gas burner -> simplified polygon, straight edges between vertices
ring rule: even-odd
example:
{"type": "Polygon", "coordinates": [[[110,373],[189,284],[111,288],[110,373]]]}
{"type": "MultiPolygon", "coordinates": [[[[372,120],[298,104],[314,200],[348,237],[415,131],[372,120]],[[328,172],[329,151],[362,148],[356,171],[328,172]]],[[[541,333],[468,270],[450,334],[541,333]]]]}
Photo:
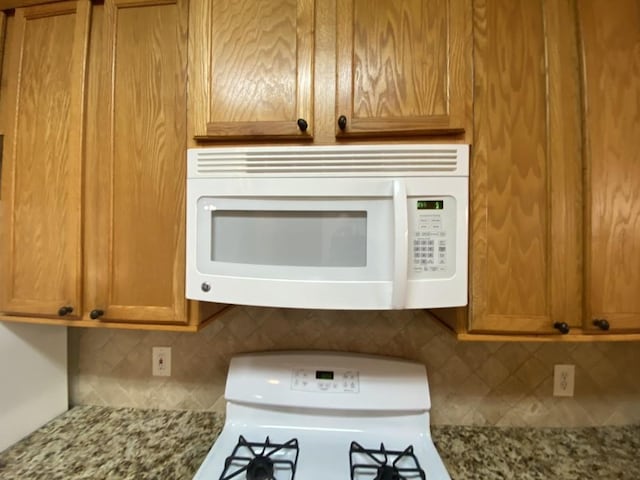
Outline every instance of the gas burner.
{"type": "Polygon", "coordinates": [[[219,480],[228,480],[232,479],[245,480],[294,480],[299,452],[297,439],[292,439],[282,444],[272,443],[268,437],[262,442],[249,442],[241,435],[231,455],[225,459],[225,467],[219,480]],[[245,476],[240,476],[243,472],[245,476]]]}
{"type": "Polygon", "coordinates": [[[271,480],[274,476],[274,462],[266,456],[258,455],[249,462],[246,472],[247,472],[246,476],[247,480],[271,480]]]}
{"type": "Polygon", "coordinates": [[[352,442],[350,449],[350,464],[351,480],[426,480],[425,472],[422,469],[413,451],[412,444],[403,451],[387,450],[382,442],[379,449],[366,449],[356,442],[352,442]]]}

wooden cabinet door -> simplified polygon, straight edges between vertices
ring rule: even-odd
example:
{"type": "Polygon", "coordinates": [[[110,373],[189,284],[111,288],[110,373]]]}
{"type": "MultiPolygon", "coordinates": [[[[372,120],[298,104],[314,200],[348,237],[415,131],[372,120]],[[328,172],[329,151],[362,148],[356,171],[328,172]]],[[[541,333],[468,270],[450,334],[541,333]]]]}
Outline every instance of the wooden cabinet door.
{"type": "Polygon", "coordinates": [[[557,322],[565,322],[570,326],[581,326],[582,308],[581,111],[579,89],[579,62],[574,1],[570,0],[547,2],[540,0],[476,0],[474,4],[474,141],[470,178],[471,197],[470,250],[470,332],[535,333],[558,333],[552,326],[557,322]]]}
{"type": "Polygon", "coordinates": [[[94,14],[88,101],[96,115],[91,117],[88,127],[87,160],[86,294],[87,311],[103,310],[102,321],[181,323],[187,322],[184,289],[184,246],[186,159],[186,90],[188,7],[187,0],[106,0],[103,10],[96,6],[94,14]]]}
{"type": "Polygon", "coordinates": [[[16,314],[56,316],[62,306],[73,307],[72,317],[81,311],[82,253],[82,179],[85,69],[90,7],[88,0],[79,0],[26,8],[16,10],[12,28],[7,34],[5,54],[9,55],[5,77],[8,81],[2,121],[5,133],[2,184],[3,222],[1,228],[0,311],[16,314]]]}
{"type": "Polygon", "coordinates": [[[313,130],[313,102],[314,0],[201,0],[192,3],[190,31],[190,131],[195,137],[214,140],[286,138],[311,139],[313,130]]]}
{"type": "Polygon", "coordinates": [[[587,196],[587,264],[586,287],[587,301],[586,328],[597,329],[593,324],[593,320],[606,318],[612,330],[640,330],[640,150],[637,143],[640,138],[640,4],[635,0],[582,0],[578,2],[584,53],[586,124],[587,196]]]}
{"type": "Polygon", "coordinates": [[[361,0],[337,0],[337,82],[336,135],[371,135],[449,133],[464,133],[467,116],[467,86],[470,82],[471,42],[470,16],[471,2],[467,0],[404,0],[381,2],[361,0]]]}

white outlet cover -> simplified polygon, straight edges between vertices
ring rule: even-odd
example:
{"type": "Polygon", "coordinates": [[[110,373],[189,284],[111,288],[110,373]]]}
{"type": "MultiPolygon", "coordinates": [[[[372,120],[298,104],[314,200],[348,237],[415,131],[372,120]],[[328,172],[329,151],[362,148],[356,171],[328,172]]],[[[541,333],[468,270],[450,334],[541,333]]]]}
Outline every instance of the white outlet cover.
{"type": "Polygon", "coordinates": [[[553,395],[563,397],[574,397],[575,377],[575,365],[566,364],[566,365],[559,364],[554,366],[554,378],[553,395]]]}
{"type": "Polygon", "coordinates": [[[171,347],[152,347],[152,376],[171,376],[171,347]]]}

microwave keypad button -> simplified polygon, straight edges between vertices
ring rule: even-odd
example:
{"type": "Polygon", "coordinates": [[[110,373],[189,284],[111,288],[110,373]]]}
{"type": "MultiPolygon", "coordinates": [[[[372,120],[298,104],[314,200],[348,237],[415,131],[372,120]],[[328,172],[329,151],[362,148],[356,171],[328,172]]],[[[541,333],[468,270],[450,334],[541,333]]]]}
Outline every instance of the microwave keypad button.
{"type": "Polygon", "coordinates": [[[429,274],[445,272],[448,271],[448,248],[446,231],[442,231],[442,218],[439,216],[419,216],[419,231],[414,232],[413,243],[413,272],[417,274],[425,273],[429,274]]]}
{"type": "Polygon", "coordinates": [[[439,215],[420,215],[418,218],[419,229],[424,230],[430,233],[436,233],[442,230],[442,217],[439,215]]]}

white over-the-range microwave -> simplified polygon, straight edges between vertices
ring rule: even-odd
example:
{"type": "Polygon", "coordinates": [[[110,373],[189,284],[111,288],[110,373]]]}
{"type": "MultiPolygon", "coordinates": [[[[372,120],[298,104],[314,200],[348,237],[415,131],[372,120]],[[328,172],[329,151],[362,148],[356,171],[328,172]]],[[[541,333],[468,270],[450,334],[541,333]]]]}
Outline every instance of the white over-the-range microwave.
{"type": "Polygon", "coordinates": [[[467,305],[468,196],[469,146],[456,144],[391,144],[387,145],[234,147],[190,149],[188,153],[186,260],[186,294],[189,299],[246,305],[330,309],[398,309],[451,307],[467,305]]]}

